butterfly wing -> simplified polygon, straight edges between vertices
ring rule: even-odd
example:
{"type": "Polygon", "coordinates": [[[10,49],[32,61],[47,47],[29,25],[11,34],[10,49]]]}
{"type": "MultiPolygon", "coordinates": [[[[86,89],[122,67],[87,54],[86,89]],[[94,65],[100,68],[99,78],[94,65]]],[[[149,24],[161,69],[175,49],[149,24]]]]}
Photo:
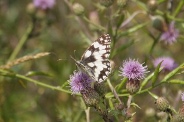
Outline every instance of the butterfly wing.
{"type": "Polygon", "coordinates": [[[105,80],[108,76],[111,70],[110,61],[109,62],[110,48],[111,40],[109,34],[105,34],[101,36],[85,51],[85,52],[82,57],[80,62],[85,66],[85,69],[88,74],[94,78],[97,82],[101,82],[105,80]]]}

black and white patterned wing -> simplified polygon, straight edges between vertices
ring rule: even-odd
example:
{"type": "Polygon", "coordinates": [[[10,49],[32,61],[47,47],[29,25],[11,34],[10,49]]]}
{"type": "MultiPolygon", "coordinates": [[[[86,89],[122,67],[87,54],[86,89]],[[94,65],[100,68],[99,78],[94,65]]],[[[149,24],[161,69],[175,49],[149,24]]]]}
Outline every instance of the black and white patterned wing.
{"type": "Polygon", "coordinates": [[[111,71],[111,67],[109,59],[110,52],[110,48],[111,40],[109,34],[105,34],[101,36],[85,51],[85,52],[82,57],[80,63],[84,65],[82,66],[86,66],[85,67],[86,72],[91,76],[98,82],[102,82],[103,81],[107,78],[111,71]]]}

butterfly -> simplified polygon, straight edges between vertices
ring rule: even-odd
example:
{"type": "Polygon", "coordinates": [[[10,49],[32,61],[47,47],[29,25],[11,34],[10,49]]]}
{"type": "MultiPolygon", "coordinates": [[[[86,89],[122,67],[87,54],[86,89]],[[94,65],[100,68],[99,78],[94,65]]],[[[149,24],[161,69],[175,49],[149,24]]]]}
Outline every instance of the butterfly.
{"type": "Polygon", "coordinates": [[[109,34],[103,34],[94,42],[88,48],[84,53],[82,56],[80,61],[78,61],[71,57],[75,62],[77,66],[79,69],[80,70],[86,73],[93,79],[99,83],[105,81],[103,80],[107,79],[107,78],[111,71],[111,65],[109,59],[110,52],[111,48],[110,46],[111,42],[111,38],[110,38],[109,34]]]}

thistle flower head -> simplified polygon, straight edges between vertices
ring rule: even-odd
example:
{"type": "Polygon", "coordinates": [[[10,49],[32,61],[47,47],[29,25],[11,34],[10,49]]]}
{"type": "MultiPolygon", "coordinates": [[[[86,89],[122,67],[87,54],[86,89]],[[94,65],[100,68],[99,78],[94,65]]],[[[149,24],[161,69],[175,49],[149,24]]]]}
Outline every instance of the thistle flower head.
{"type": "Polygon", "coordinates": [[[35,7],[45,10],[45,9],[49,9],[53,7],[55,3],[55,0],[33,0],[33,5],[34,3],[35,7]]]}
{"type": "Polygon", "coordinates": [[[121,67],[120,68],[120,72],[123,77],[126,77],[130,80],[139,80],[144,78],[145,77],[145,73],[149,72],[147,70],[147,66],[144,66],[137,61],[136,60],[128,59],[130,60],[126,60],[123,62],[123,66],[121,67]]]}
{"type": "Polygon", "coordinates": [[[84,90],[89,87],[91,87],[91,85],[92,79],[86,74],[80,71],[76,72],[75,70],[74,73],[74,74],[70,76],[70,82],[69,83],[71,87],[71,91],[75,94],[75,93],[79,93],[80,91],[84,90]]]}
{"type": "Polygon", "coordinates": [[[157,67],[160,62],[162,62],[160,67],[164,68],[163,69],[163,71],[171,71],[175,68],[176,68],[177,65],[173,59],[169,57],[161,57],[156,59],[153,61],[154,68],[155,67],[157,67]]]}
{"type": "Polygon", "coordinates": [[[179,32],[176,28],[175,30],[174,23],[176,22],[172,21],[170,24],[170,26],[169,24],[167,28],[162,34],[160,38],[162,42],[163,40],[165,43],[166,44],[171,44],[177,41],[178,40],[176,40],[179,35],[179,32]]]}

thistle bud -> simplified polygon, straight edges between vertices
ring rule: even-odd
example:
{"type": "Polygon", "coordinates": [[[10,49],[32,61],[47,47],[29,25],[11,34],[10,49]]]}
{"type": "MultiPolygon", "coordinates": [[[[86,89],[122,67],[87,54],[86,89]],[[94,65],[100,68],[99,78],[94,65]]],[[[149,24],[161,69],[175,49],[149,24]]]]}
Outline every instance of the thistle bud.
{"type": "Polygon", "coordinates": [[[100,97],[98,93],[93,89],[90,87],[86,88],[86,89],[81,91],[82,96],[84,101],[87,106],[92,107],[90,106],[95,106],[99,103],[100,99],[100,97]]]}
{"type": "Polygon", "coordinates": [[[27,9],[28,14],[33,15],[35,14],[36,10],[36,8],[33,3],[29,3],[27,6],[26,11],[27,9]]]}
{"type": "Polygon", "coordinates": [[[160,16],[155,16],[157,17],[153,17],[152,20],[152,26],[156,29],[162,32],[166,30],[167,30],[167,25],[163,18],[160,16]]]}
{"type": "Polygon", "coordinates": [[[157,0],[149,0],[147,4],[148,7],[151,12],[154,12],[157,8],[158,5],[157,0]]]}
{"type": "Polygon", "coordinates": [[[126,88],[128,92],[132,93],[131,94],[135,93],[139,90],[140,86],[140,81],[138,80],[128,80],[126,84],[126,88]]]}
{"type": "Polygon", "coordinates": [[[106,86],[104,82],[99,83],[95,82],[94,86],[94,90],[101,96],[103,97],[105,95],[106,91],[107,91],[106,86]]]}
{"type": "Polygon", "coordinates": [[[174,115],[171,121],[172,122],[184,122],[184,115],[183,115],[179,113],[179,114],[174,115]]]}
{"type": "Polygon", "coordinates": [[[114,1],[115,0],[100,0],[100,4],[106,7],[108,7],[112,5],[114,1]]]}
{"type": "Polygon", "coordinates": [[[81,4],[77,3],[74,3],[73,6],[73,10],[75,14],[79,16],[83,14],[84,14],[84,8],[81,4]]]}
{"type": "Polygon", "coordinates": [[[163,111],[164,111],[164,112],[168,110],[169,106],[169,102],[164,98],[163,97],[159,97],[156,101],[155,103],[158,110],[163,111]]]}

